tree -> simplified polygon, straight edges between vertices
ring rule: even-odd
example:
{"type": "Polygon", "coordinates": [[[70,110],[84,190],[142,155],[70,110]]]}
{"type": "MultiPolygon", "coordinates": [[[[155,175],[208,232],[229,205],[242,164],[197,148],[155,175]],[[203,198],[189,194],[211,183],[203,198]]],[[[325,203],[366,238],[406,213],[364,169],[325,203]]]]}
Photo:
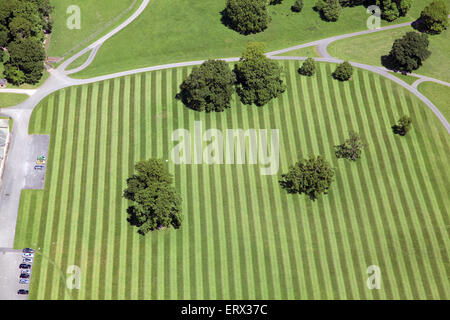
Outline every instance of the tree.
{"type": "Polygon", "coordinates": [[[8,43],[8,28],[7,30],[4,26],[0,25],[0,48],[2,47],[6,47],[8,43]]]}
{"type": "Polygon", "coordinates": [[[270,0],[269,3],[270,5],[274,5],[281,4],[283,0],[270,0]]]}
{"type": "Polygon", "coordinates": [[[18,86],[24,83],[25,83],[25,75],[21,70],[14,66],[10,64],[5,64],[4,67],[4,75],[7,80],[11,83],[18,86]]]}
{"type": "Polygon", "coordinates": [[[249,43],[240,60],[235,66],[234,71],[236,75],[237,83],[237,91],[243,104],[255,104],[258,106],[262,106],[266,104],[272,99],[277,97],[286,90],[281,77],[281,69],[277,63],[267,58],[264,54],[264,44],[260,43],[249,43]]]}
{"type": "Polygon", "coordinates": [[[322,18],[327,21],[337,21],[339,17],[342,10],[342,8],[339,2],[339,0],[320,0],[315,4],[315,9],[320,12],[322,18]]]}
{"type": "Polygon", "coordinates": [[[229,27],[238,32],[245,35],[261,32],[267,28],[271,19],[267,11],[267,2],[259,0],[227,0],[226,8],[224,12],[224,21],[229,27]]]}
{"type": "Polygon", "coordinates": [[[346,61],[338,65],[332,75],[333,75],[334,78],[341,81],[346,81],[350,79],[353,73],[353,68],[349,62],[346,61]]]}
{"type": "Polygon", "coordinates": [[[315,74],[315,70],[316,68],[314,59],[310,58],[307,58],[303,64],[302,67],[300,67],[298,71],[301,75],[310,76],[314,75],[315,74]]]}
{"type": "Polygon", "coordinates": [[[349,135],[350,137],[342,144],[335,147],[335,154],[337,158],[345,158],[353,161],[360,158],[363,150],[366,146],[366,145],[362,140],[359,134],[350,130],[349,135]]]}
{"type": "Polygon", "coordinates": [[[365,2],[365,0],[339,0],[341,6],[344,7],[351,7],[364,4],[365,2]]]}
{"type": "Polygon", "coordinates": [[[398,120],[398,124],[392,126],[393,132],[402,136],[405,136],[412,127],[412,120],[409,116],[405,115],[404,115],[398,120]]]}
{"type": "Polygon", "coordinates": [[[44,48],[39,40],[35,38],[31,37],[29,38],[21,38],[17,40],[12,42],[8,45],[8,49],[10,54],[10,60],[11,64],[15,66],[24,72],[27,83],[33,84],[38,82],[42,76],[44,68],[44,61],[46,56],[44,48]]]}
{"type": "Polygon", "coordinates": [[[427,35],[416,32],[411,31],[406,33],[402,38],[395,40],[392,48],[390,52],[389,56],[394,68],[403,71],[407,72],[411,72],[419,68],[422,64],[432,53],[428,50],[429,41],[427,35]]]}
{"type": "Polygon", "coordinates": [[[294,12],[301,12],[301,11],[303,7],[303,0],[295,0],[295,3],[291,6],[291,10],[294,12]]]}
{"type": "Polygon", "coordinates": [[[396,19],[400,16],[405,16],[412,4],[412,0],[377,0],[376,5],[380,7],[381,13],[381,18],[388,21],[392,21],[396,19]]]}
{"type": "Polygon", "coordinates": [[[425,30],[427,32],[431,34],[438,34],[447,29],[448,25],[448,11],[444,2],[440,0],[436,0],[432,2],[432,3],[425,7],[420,16],[421,23],[425,30]]]}
{"type": "Polygon", "coordinates": [[[313,200],[317,199],[320,194],[324,193],[326,194],[334,178],[335,171],[325,159],[321,156],[313,157],[307,159],[303,159],[299,161],[293,166],[291,166],[288,172],[282,175],[279,182],[282,188],[286,190],[288,193],[295,194],[295,193],[300,194],[304,193],[313,200]]]}
{"type": "Polygon", "coordinates": [[[174,179],[167,169],[164,163],[161,159],[148,159],[150,160],[137,162],[135,166],[136,173],[127,179],[127,187],[124,191],[124,198],[134,202],[127,210],[129,215],[128,220],[130,224],[138,227],[138,232],[143,235],[150,231],[171,226],[177,229],[181,226],[182,219],[181,212],[181,196],[172,185],[174,179]]]}
{"type": "Polygon", "coordinates": [[[191,73],[183,82],[180,87],[181,92],[177,95],[183,102],[187,106],[192,109],[199,111],[204,111],[209,112],[213,111],[220,112],[230,107],[230,103],[234,90],[234,86],[236,79],[235,74],[232,72],[227,63],[221,60],[210,60],[205,62],[199,67],[194,67],[191,73]]]}

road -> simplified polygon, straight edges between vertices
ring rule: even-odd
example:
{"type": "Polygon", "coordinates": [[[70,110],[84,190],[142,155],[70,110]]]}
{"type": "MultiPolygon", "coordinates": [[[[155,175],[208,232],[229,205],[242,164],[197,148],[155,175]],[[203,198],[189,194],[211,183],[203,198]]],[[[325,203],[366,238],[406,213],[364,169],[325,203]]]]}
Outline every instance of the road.
{"type": "MultiPolygon", "coordinates": [[[[202,64],[203,60],[169,64],[137,69],[86,79],[73,79],[68,76],[84,69],[91,64],[103,43],[126,27],[140,15],[149,4],[151,0],[144,0],[138,9],[123,23],[104,36],[62,63],[57,69],[50,70],[50,76],[44,84],[35,91],[27,91],[26,94],[31,95],[29,99],[18,105],[7,109],[0,109],[0,116],[9,116],[14,119],[13,133],[2,185],[0,187],[0,247],[12,248],[14,244],[14,238],[21,191],[26,186],[26,179],[30,156],[29,152],[33,139],[28,134],[29,121],[33,110],[43,98],[56,91],[69,86],[80,85],[150,71],[202,64]],[[66,70],[72,62],[87,52],[91,52],[87,60],[79,67],[73,70],[66,70]]],[[[350,37],[406,26],[411,23],[403,23],[378,29],[362,31],[328,38],[303,44],[285,49],[266,53],[269,58],[276,60],[303,60],[307,57],[299,57],[277,56],[279,54],[302,48],[313,46],[318,46],[319,52],[323,57],[315,60],[336,63],[343,61],[329,55],[326,49],[329,44],[335,41],[350,37]]],[[[450,134],[450,127],[447,121],[436,107],[423,95],[417,89],[417,83],[411,86],[393,75],[384,68],[351,62],[353,66],[374,72],[386,77],[402,86],[414,94],[426,104],[436,115],[450,134]]],[[[418,75],[414,75],[419,77],[418,83],[425,81],[433,81],[450,86],[448,83],[435,79],[418,75]]],[[[238,57],[222,59],[229,62],[238,61],[238,57]]]]}

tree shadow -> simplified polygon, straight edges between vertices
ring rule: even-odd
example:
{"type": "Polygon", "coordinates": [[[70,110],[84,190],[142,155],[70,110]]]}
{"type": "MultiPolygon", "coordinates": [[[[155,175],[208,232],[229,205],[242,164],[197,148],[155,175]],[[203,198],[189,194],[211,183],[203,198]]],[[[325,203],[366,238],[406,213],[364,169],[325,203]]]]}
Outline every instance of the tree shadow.
{"type": "Polygon", "coordinates": [[[426,33],[426,26],[424,24],[422,19],[418,18],[418,19],[411,23],[412,28],[421,33],[426,33]]]}

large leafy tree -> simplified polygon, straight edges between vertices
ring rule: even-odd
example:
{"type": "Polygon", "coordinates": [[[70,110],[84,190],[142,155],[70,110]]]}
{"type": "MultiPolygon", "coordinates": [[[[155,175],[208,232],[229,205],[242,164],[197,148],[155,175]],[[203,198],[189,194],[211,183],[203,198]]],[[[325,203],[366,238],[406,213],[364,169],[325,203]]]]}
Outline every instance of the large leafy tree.
{"type": "Polygon", "coordinates": [[[38,39],[34,38],[21,38],[13,42],[8,45],[8,49],[10,54],[10,63],[19,69],[24,72],[25,76],[26,82],[32,84],[38,82],[42,76],[44,68],[45,51],[41,43],[38,39]]]}
{"type": "Polygon", "coordinates": [[[312,157],[308,159],[303,159],[299,161],[293,166],[290,167],[289,171],[281,176],[280,185],[289,193],[305,194],[313,200],[317,199],[320,195],[324,193],[326,194],[334,179],[335,170],[331,166],[321,155],[316,157],[312,157]]]}
{"type": "Polygon", "coordinates": [[[343,158],[348,159],[353,161],[360,158],[363,150],[366,146],[366,145],[362,140],[359,134],[355,132],[351,131],[349,134],[350,137],[342,144],[335,147],[335,154],[337,158],[343,158]]]}
{"type": "Polygon", "coordinates": [[[340,5],[339,0],[320,0],[315,4],[315,9],[320,12],[322,18],[327,21],[337,21],[340,15],[342,10],[342,6],[340,5]]]}
{"type": "Polygon", "coordinates": [[[236,79],[235,74],[232,72],[227,63],[221,60],[210,60],[205,62],[199,67],[194,67],[191,73],[183,82],[180,87],[181,91],[177,96],[181,99],[186,106],[195,110],[208,112],[215,111],[220,112],[230,107],[230,103],[234,90],[234,86],[236,79]]]}
{"type": "Polygon", "coordinates": [[[227,0],[226,7],[224,14],[224,20],[229,27],[242,34],[246,35],[260,32],[266,29],[271,19],[267,10],[267,1],[257,0],[227,0]]]}
{"type": "Polygon", "coordinates": [[[425,31],[431,34],[438,34],[447,29],[448,25],[448,10],[444,2],[440,0],[436,0],[427,5],[421,13],[420,18],[423,27],[424,27],[425,31]]]}
{"type": "Polygon", "coordinates": [[[412,0],[377,0],[376,5],[380,7],[381,13],[382,18],[388,21],[392,21],[396,19],[401,16],[405,16],[412,4],[412,0]]]}
{"type": "Polygon", "coordinates": [[[137,162],[135,166],[136,173],[127,179],[127,187],[124,191],[124,198],[134,202],[127,210],[129,215],[128,220],[131,224],[137,227],[140,234],[145,234],[150,231],[171,226],[177,229],[181,226],[182,219],[181,210],[181,197],[172,184],[174,179],[166,167],[165,163],[160,159],[148,159],[150,160],[137,162]]]}
{"type": "Polygon", "coordinates": [[[427,35],[416,32],[411,31],[406,33],[402,38],[395,40],[392,48],[389,55],[393,65],[393,68],[403,71],[407,72],[411,72],[417,69],[421,66],[423,61],[427,59],[432,53],[428,50],[429,41],[427,35]]]}
{"type": "Polygon", "coordinates": [[[237,80],[237,91],[243,104],[254,104],[258,106],[262,106],[266,104],[272,99],[277,97],[285,91],[285,86],[281,78],[281,70],[278,64],[268,58],[264,54],[264,44],[260,43],[250,43],[244,52],[240,60],[235,66],[235,72],[237,80]]]}

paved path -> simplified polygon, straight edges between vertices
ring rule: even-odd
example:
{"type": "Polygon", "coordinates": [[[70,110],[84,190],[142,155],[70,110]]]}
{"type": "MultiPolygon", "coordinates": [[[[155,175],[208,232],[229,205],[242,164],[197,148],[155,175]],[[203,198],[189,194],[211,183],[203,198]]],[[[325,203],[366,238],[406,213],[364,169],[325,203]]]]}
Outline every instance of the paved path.
{"type": "Polygon", "coordinates": [[[37,92],[37,89],[8,89],[4,88],[6,89],[0,89],[0,94],[3,93],[8,93],[21,94],[25,94],[31,96],[37,92]]]}
{"type": "MultiPolygon", "coordinates": [[[[25,187],[27,170],[30,146],[32,142],[32,137],[28,135],[28,125],[33,110],[41,100],[53,92],[69,86],[86,84],[99,81],[150,71],[202,64],[204,60],[169,64],[137,69],[86,79],[72,79],[68,75],[82,70],[91,64],[103,43],[127,26],[138,17],[149,4],[150,0],[144,0],[139,8],[123,23],[106,35],[65,61],[56,69],[50,70],[50,76],[44,84],[33,92],[27,91],[30,96],[28,100],[16,106],[5,109],[0,109],[0,116],[9,116],[14,119],[13,132],[9,154],[7,159],[3,183],[0,187],[0,247],[13,247],[15,230],[21,190],[25,187]],[[66,71],[67,67],[75,60],[88,52],[91,52],[87,60],[79,67],[73,70],[66,71]]],[[[298,49],[317,45],[323,57],[315,60],[338,63],[342,60],[331,57],[326,50],[327,44],[341,39],[406,26],[411,23],[405,23],[382,28],[352,33],[316,41],[285,49],[266,53],[272,59],[280,60],[305,59],[305,57],[284,57],[275,55],[298,49]]],[[[390,79],[404,87],[422,100],[438,117],[450,134],[450,127],[447,121],[435,106],[413,86],[409,85],[383,68],[350,62],[356,67],[375,72],[390,79]]],[[[420,76],[423,81],[440,81],[435,79],[420,76]]],[[[224,61],[238,61],[240,58],[228,58],[224,61]]]]}

